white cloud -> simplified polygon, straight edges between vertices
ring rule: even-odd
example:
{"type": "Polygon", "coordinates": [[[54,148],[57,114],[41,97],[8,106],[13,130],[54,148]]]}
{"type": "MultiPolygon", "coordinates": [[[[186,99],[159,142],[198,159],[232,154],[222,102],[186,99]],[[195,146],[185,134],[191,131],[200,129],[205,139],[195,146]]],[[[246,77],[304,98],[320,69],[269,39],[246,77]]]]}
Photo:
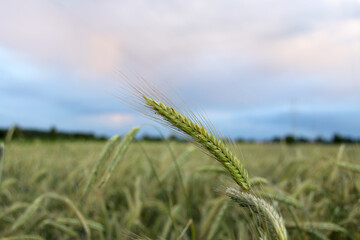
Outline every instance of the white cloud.
{"type": "Polygon", "coordinates": [[[91,124],[95,126],[103,126],[107,128],[118,128],[129,124],[134,122],[134,116],[130,114],[118,113],[100,113],[102,114],[97,114],[82,116],[80,118],[82,122],[91,124]]]}

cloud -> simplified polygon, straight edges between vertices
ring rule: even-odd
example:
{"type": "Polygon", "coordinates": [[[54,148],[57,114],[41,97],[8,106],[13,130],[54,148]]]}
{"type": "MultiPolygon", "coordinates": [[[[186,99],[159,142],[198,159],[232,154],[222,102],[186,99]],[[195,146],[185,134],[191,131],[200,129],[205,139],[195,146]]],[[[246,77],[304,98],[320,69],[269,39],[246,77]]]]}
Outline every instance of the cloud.
{"type": "MultiPolygon", "coordinates": [[[[88,128],[103,124],[105,129],[137,121],[126,115],[125,108],[108,94],[118,86],[115,70],[134,69],[149,80],[161,84],[168,82],[189,102],[211,112],[226,111],[245,111],[253,109],[275,109],[296,100],[300,104],[310,104],[314,107],[337,106],[338,110],[350,104],[360,103],[358,91],[360,84],[358,78],[360,71],[360,2],[352,0],[329,0],[291,2],[283,0],[261,1],[232,0],[228,1],[210,0],[170,2],[137,0],[127,1],[110,0],[100,1],[83,1],[14,0],[2,3],[0,10],[0,73],[2,102],[11,102],[16,111],[23,112],[24,117],[8,114],[8,123],[18,119],[26,119],[26,109],[34,108],[38,115],[50,115],[46,121],[36,117],[30,118],[32,123],[59,124],[57,111],[69,118],[74,117],[78,122],[73,123],[85,128],[84,121],[89,117],[88,128]],[[22,99],[26,104],[15,103],[14,98],[22,99]]],[[[230,112],[225,119],[214,114],[213,118],[220,122],[235,121],[230,112]]],[[[62,125],[68,127],[72,124],[70,120],[62,125]]],[[[270,117],[260,116],[266,120],[270,117]]]]}
{"type": "Polygon", "coordinates": [[[105,113],[103,114],[98,114],[90,116],[84,116],[82,117],[85,122],[90,122],[94,124],[98,124],[102,126],[112,127],[119,126],[125,124],[133,123],[134,119],[135,119],[133,115],[129,114],[119,113],[105,113]]]}
{"type": "Polygon", "coordinates": [[[0,11],[3,20],[0,24],[0,44],[19,52],[30,55],[41,63],[55,65],[88,77],[92,74],[107,74],[123,64],[136,65],[138,69],[146,71],[155,71],[163,65],[170,61],[184,62],[211,54],[225,54],[233,57],[244,56],[253,64],[260,64],[280,70],[317,71],[322,68],[345,67],[357,56],[354,50],[360,36],[359,21],[359,14],[349,19],[347,11],[352,6],[360,6],[357,2],[347,1],[343,3],[323,1],[303,1],[297,4],[281,0],[265,2],[261,4],[248,1],[231,1],[227,3],[220,1],[184,1],[176,4],[163,1],[156,3],[144,1],[113,1],[89,2],[79,1],[68,3],[40,0],[27,1],[15,0],[4,4],[0,11]]]}

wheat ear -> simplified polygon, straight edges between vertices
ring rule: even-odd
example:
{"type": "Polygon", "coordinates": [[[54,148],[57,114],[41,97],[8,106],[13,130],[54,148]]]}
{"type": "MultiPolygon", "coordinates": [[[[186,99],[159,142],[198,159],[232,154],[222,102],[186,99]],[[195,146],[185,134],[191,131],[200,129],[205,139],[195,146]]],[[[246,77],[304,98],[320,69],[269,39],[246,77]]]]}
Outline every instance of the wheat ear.
{"type": "Polygon", "coordinates": [[[355,173],[360,173],[360,165],[356,164],[354,164],[346,162],[337,162],[337,166],[339,166],[341,168],[349,170],[354,172],[355,173]]]}
{"type": "Polygon", "coordinates": [[[97,162],[93,169],[89,178],[88,179],[81,198],[82,202],[86,198],[90,190],[95,183],[98,179],[99,177],[99,173],[104,167],[106,163],[111,156],[113,150],[120,139],[120,135],[115,135],[115,136],[108,140],[106,144],[101,153],[100,157],[97,162]]]}
{"type": "MultiPolygon", "coordinates": [[[[339,225],[334,223],[328,222],[302,222],[301,225],[303,229],[308,230],[318,230],[334,232],[341,232],[347,234],[348,234],[347,230],[339,225]]],[[[294,228],[295,227],[295,223],[289,222],[286,225],[286,227],[290,228],[294,228]]]]}
{"type": "MultiPolygon", "coordinates": [[[[80,219],[72,218],[60,217],[56,217],[55,220],[57,222],[66,225],[78,227],[78,226],[82,226],[82,223],[78,220],[80,219]]],[[[104,226],[101,224],[97,222],[89,220],[86,220],[86,222],[89,228],[100,232],[104,231],[104,226]]]]}
{"type": "Polygon", "coordinates": [[[131,129],[123,138],[119,144],[119,145],[114,157],[109,164],[102,178],[99,183],[99,187],[103,187],[108,181],[113,174],[114,171],[118,165],[120,161],[125,154],[130,144],[134,139],[136,135],[140,129],[139,127],[134,127],[136,128],[131,129]]]}
{"type": "Polygon", "coordinates": [[[213,134],[207,131],[203,125],[196,123],[192,121],[188,118],[170,107],[159,101],[157,101],[150,97],[142,96],[145,100],[146,105],[151,109],[157,114],[161,116],[170,126],[174,127],[181,132],[186,134],[208,151],[213,157],[221,163],[230,174],[234,180],[242,189],[246,190],[250,190],[250,186],[248,178],[248,174],[246,170],[243,166],[238,158],[234,155],[232,153],[222,140],[217,137],[213,134]]]}
{"type": "Polygon", "coordinates": [[[19,210],[23,209],[28,207],[29,205],[28,203],[20,202],[16,202],[14,203],[9,207],[6,209],[1,210],[3,211],[0,215],[0,222],[4,217],[8,217],[7,216],[16,212],[19,210]]]}
{"type": "Polygon", "coordinates": [[[254,212],[258,214],[258,216],[263,216],[266,223],[268,223],[270,227],[270,233],[280,240],[287,240],[287,233],[284,222],[282,218],[272,206],[264,200],[257,197],[251,193],[237,191],[237,190],[233,188],[229,188],[225,191],[228,196],[239,204],[239,206],[248,208],[254,212]]]}

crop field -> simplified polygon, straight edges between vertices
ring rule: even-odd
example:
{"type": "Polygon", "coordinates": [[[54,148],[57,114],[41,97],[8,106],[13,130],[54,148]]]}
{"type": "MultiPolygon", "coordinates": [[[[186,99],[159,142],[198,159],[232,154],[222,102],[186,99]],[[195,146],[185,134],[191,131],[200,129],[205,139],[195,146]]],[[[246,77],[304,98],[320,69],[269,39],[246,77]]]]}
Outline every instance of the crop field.
{"type": "MultiPolygon", "coordinates": [[[[13,141],[5,144],[3,157],[0,196],[0,239],[7,239],[199,239],[269,239],[263,233],[271,230],[261,218],[262,214],[238,204],[225,194],[227,187],[239,188],[218,162],[190,143],[173,141],[151,142],[138,141],[118,147],[121,153],[119,157],[113,156],[116,151],[116,147],[104,157],[104,147],[106,143],[102,141],[13,141]],[[264,225],[261,231],[259,225],[264,225]]],[[[289,239],[360,239],[360,171],[359,167],[360,149],[357,145],[322,145],[308,144],[304,145],[268,144],[236,144],[233,150],[248,170],[253,194],[267,201],[282,215],[289,239]]]]}
{"type": "Polygon", "coordinates": [[[0,240],[360,240],[360,0],[285,1],[281,0],[257,1],[244,0],[238,1],[205,0],[185,1],[108,0],[104,1],[16,0],[0,1],[0,240]]]}

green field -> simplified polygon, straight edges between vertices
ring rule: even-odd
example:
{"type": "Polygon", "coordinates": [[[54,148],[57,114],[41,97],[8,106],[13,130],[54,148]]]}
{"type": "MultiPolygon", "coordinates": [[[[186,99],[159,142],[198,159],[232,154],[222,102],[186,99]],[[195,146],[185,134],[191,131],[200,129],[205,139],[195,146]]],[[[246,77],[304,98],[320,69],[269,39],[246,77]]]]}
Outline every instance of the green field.
{"type": "MultiPolygon", "coordinates": [[[[105,143],[100,141],[60,141],[50,142],[36,141],[28,142],[14,141],[5,145],[5,154],[0,194],[0,239],[7,239],[242,239],[258,239],[256,224],[251,212],[238,206],[225,196],[224,192],[228,186],[237,187],[217,162],[189,143],[175,142],[138,142],[132,143],[107,183],[100,188],[96,183],[85,199],[81,200],[81,196],[87,181],[105,143]]],[[[254,191],[274,206],[283,216],[290,239],[360,239],[360,177],[359,169],[342,163],[359,164],[360,148],[355,145],[326,145],[238,144],[235,149],[236,154],[240,156],[252,179],[254,191]]]]}

